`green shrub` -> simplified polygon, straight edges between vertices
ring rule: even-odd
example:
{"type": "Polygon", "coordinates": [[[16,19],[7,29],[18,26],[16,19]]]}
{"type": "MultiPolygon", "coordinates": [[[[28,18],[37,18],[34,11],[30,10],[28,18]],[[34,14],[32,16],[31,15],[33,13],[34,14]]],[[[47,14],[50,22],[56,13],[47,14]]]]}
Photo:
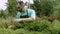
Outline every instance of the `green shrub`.
{"type": "Polygon", "coordinates": [[[18,29],[14,31],[15,33],[16,34],[27,34],[28,32],[28,30],[22,29],[18,29]]]}
{"type": "Polygon", "coordinates": [[[44,31],[42,30],[47,29],[48,30],[51,24],[48,20],[38,20],[32,21],[30,24],[29,22],[17,23],[10,22],[9,20],[2,19],[2,21],[0,23],[0,28],[7,28],[11,25],[15,26],[11,29],[20,29],[21,28],[26,29],[32,31],[44,31]]]}
{"type": "Polygon", "coordinates": [[[41,0],[40,2],[36,0],[36,1],[33,2],[35,3],[31,5],[31,8],[35,9],[37,16],[41,17],[42,16],[48,16],[52,15],[54,9],[53,6],[55,2],[54,1],[46,0],[41,0]],[[54,2],[54,3],[53,4],[53,2],[54,2]]]}
{"type": "Polygon", "coordinates": [[[0,10],[0,18],[5,18],[9,16],[7,15],[9,15],[7,10],[0,10]]]}
{"type": "Polygon", "coordinates": [[[4,19],[0,18],[3,20],[0,20],[0,30],[1,34],[3,34],[3,30],[4,31],[6,31],[4,33],[8,33],[9,32],[9,34],[12,34],[11,31],[15,32],[13,33],[16,34],[22,34],[20,33],[25,34],[29,34],[27,33],[32,34],[52,34],[50,33],[55,34],[59,34],[60,32],[60,22],[58,20],[54,20],[52,23],[45,19],[41,20],[37,20],[30,22],[32,23],[27,22],[19,23],[11,23],[8,19],[8,21],[4,19]],[[12,25],[16,26],[12,28],[13,29],[11,29],[7,27],[11,25],[12,25]],[[7,31],[8,31],[8,32],[7,32],[7,31]]]}
{"type": "Polygon", "coordinates": [[[17,29],[16,31],[15,29],[15,34],[50,34],[50,32],[48,31],[36,32],[38,31],[30,31],[23,29],[17,29]]]}
{"type": "Polygon", "coordinates": [[[1,29],[0,27],[0,34],[51,34],[47,31],[38,32],[36,31],[30,31],[23,29],[11,30],[13,29],[1,29]]]}
{"type": "Polygon", "coordinates": [[[9,13],[9,15],[15,16],[16,14],[16,7],[17,1],[15,0],[8,0],[7,7],[7,9],[9,13]]]}
{"type": "Polygon", "coordinates": [[[37,20],[35,21],[34,21],[31,23],[26,23],[26,22],[23,24],[25,29],[27,29],[33,31],[41,31],[45,29],[47,29],[48,30],[50,26],[51,23],[46,20],[41,20],[43,21],[37,20]]]}
{"type": "Polygon", "coordinates": [[[14,34],[14,31],[10,29],[8,29],[0,28],[0,34],[14,34]]]}
{"type": "Polygon", "coordinates": [[[58,20],[54,20],[56,21],[53,21],[52,25],[51,29],[52,27],[52,33],[55,34],[59,34],[60,32],[60,22],[58,20]]]}

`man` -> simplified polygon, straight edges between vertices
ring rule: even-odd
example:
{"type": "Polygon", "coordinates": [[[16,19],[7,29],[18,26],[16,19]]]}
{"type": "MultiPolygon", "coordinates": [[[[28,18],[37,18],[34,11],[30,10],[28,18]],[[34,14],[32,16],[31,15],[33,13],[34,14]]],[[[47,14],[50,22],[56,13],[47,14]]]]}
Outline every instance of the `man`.
{"type": "Polygon", "coordinates": [[[27,5],[26,7],[23,1],[19,1],[18,4],[19,2],[18,11],[18,12],[16,16],[16,19],[13,20],[16,22],[26,21],[30,21],[35,20],[36,15],[34,10],[32,9],[28,9],[27,5]]]}

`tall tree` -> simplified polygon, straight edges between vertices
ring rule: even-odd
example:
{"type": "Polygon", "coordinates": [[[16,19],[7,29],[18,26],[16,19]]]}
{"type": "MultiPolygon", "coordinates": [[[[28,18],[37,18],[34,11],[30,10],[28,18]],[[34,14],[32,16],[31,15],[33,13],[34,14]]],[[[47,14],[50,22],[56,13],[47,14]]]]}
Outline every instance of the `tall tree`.
{"type": "Polygon", "coordinates": [[[8,0],[8,6],[7,7],[9,8],[7,8],[9,12],[10,15],[15,15],[16,13],[16,9],[17,1],[15,0],[8,0]]]}
{"type": "Polygon", "coordinates": [[[40,16],[38,17],[43,16],[50,16],[53,12],[53,6],[54,4],[52,0],[51,1],[49,0],[41,0],[37,1],[39,0],[34,0],[34,4],[30,6],[34,9],[35,9],[37,16],[40,16]],[[40,2],[39,3],[39,1],[40,1],[40,2]]]}

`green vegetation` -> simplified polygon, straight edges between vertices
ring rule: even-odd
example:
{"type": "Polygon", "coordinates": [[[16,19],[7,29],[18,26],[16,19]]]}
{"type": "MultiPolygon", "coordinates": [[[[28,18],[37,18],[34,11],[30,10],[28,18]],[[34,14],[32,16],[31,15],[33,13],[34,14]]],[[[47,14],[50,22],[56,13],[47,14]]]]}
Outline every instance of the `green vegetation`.
{"type": "Polygon", "coordinates": [[[52,34],[50,33],[55,34],[59,34],[60,32],[60,22],[58,20],[54,20],[52,23],[47,20],[43,19],[44,20],[38,20],[28,23],[30,22],[18,23],[13,22],[15,23],[13,23],[8,20],[2,19],[2,21],[0,23],[0,33],[2,34],[52,34]],[[13,25],[12,26],[14,27],[9,28],[9,26],[13,25]],[[13,33],[13,32],[14,32],[15,33],[13,33]]]}
{"type": "Polygon", "coordinates": [[[17,6],[16,0],[8,0],[7,6],[8,6],[7,10],[0,10],[0,34],[60,34],[60,9],[59,11],[60,7],[60,0],[41,0],[40,2],[36,0],[35,2],[34,0],[34,4],[31,4],[31,8],[35,10],[38,17],[37,18],[35,21],[30,22],[16,23],[11,21],[12,17],[13,19],[14,17],[15,16],[17,12],[15,11],[17,11],[16,4],[17,6]]]}

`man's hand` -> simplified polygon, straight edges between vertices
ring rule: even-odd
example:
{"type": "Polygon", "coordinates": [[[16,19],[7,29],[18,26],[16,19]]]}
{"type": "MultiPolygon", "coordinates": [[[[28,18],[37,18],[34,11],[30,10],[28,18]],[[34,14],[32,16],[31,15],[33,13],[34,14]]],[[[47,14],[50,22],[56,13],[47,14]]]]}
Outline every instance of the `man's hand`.
{"type": "Polygon", "coordinates": [[[13,19],[14,22],[19,22],[23,20],[20,19],[13,19]]]}
{"type": "Polygon", "coordinates": [[[18,19],[13,19],[13,22],[18,22],[27,21],[31,21],[33,19],[29,18],[22,18],[18,19]]]}
{"type": "Polygon", "coordinates": [[[33,17],[29,18],[23,18],[17,19],[13,19],[13,22],[18,22],[29,21],[35,20],[35,18],[31,18],[33,17]]]}

